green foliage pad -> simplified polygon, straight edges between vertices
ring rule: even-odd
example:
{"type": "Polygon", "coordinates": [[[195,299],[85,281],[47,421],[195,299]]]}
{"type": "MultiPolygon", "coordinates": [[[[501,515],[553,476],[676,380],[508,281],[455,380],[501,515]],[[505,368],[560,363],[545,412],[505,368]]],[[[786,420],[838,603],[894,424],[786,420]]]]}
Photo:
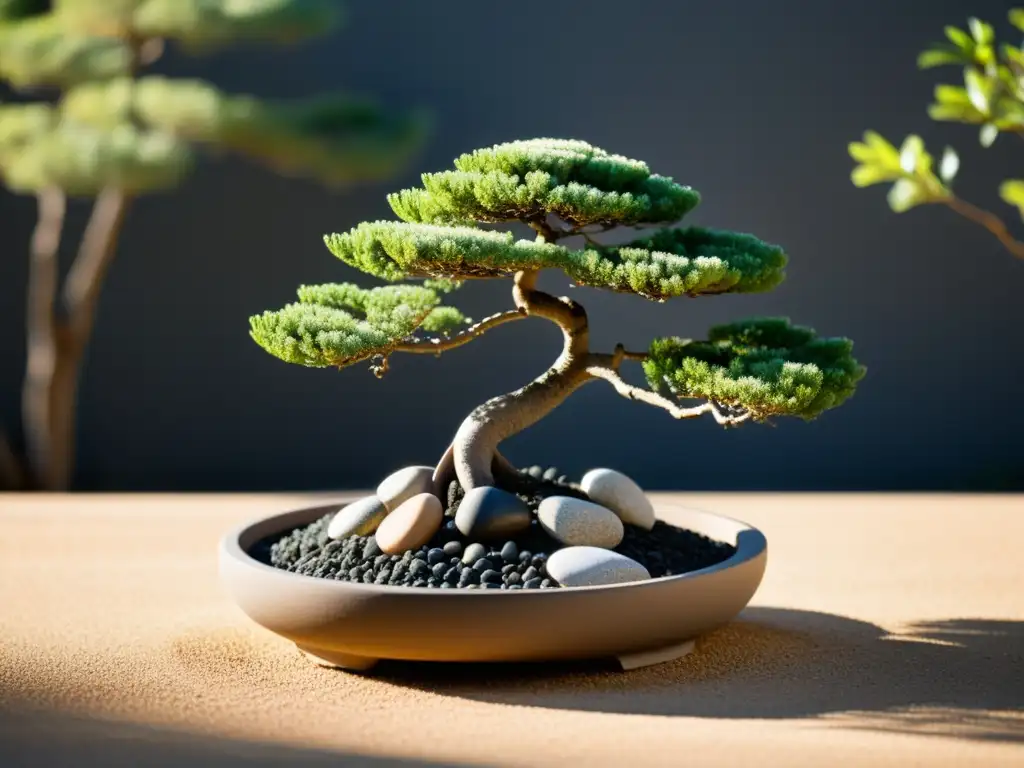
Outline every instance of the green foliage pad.
{"type": "Polygon", "coordinates": [[[465,318],[454,308],[441,306],[437,291],[421,286],[385,286],[366,290],[351,283],[305,286],[298,288],[299,302],[250,318],[250,335],[266,351],[284,361],[311,367],[344,367],[380,354],[386,354],[420,327],[430,330],[443,330],[465,322],[465,318]]]}
{"type": "Polygon", "coordinates": [[[756,318],[711,328],[707,341],[693,341],[674,337],[655,340],[643,365],[650,386],[657,392],[669,391],[677,397],[706,399],[750,411],[758,421],[773,416],[787,415],[810,419],[840,404],[853,394],[856,384],[865,374],[865,369],[852,356],[852,342],[842,338],[818,338],[812,329],[793,325],[785,318],[756,318]]]}

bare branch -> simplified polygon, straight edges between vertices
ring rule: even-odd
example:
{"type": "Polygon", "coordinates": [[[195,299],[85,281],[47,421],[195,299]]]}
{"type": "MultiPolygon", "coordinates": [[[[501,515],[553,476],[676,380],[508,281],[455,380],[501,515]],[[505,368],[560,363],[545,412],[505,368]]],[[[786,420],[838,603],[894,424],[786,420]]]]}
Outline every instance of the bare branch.
{"type": "Polygon", "coordinates": [[[671,400],[655,392],[628,383],[613,369],[600,365],[587,367],[587,371],[592,377],[604,379],[609,382],[618,394],[628,399],[644,403],[661,408],[677,419],[695,418],[705,414],[714,412],[714,407],[710,402],[688,408],[680,406],[671,400]]]}
{"type": "Polygon", "coordinates": [[[412,337],[395,347],[393,351],[400,352],[423,354],[436,354],[456,348],[482,335],[489,330],[505,323],[527,318],[525,310],[517,309],[495,314],[484,319],[451,337],[438,337],[424,338],[412,337]]]}
{"type": "Polygon", "coordinates": [[[91,331],[96,305],[104,277],[116,252],[116,245],[127,209],[129,199],[122,190],[108,186],[99,193],[82,239],[79,251],[66,279],[64,290],[64,300],[69,316],[69,323],[79,341],[86,340],[91,331]]]}
{"type": "Polygon", "coordinates": [[[722,409],[726,406],[711,400],[712,413],[717,423],[724,426],[730,426],[744,422],[751,418],[753,414],[749,411],[741,409],[734,413],[724,413],[722,409]]]}
{"type": "Polygon", "coordinates": [[[621,378],[617,371],[601,364],[588,366],[587,371],[591,376],[609,381],[618,394],[628,399],[661,408],[677,419],[695,418],[709,413],[713,415],[717,423],[724,426],[731,426],[747,420],[753,415],[746,411],[736,414],[727,414],[722,411],[722,405],[711,401],[690,407],[682,407],[670,399],[652,391],[630,384],[621,378]]]}
{"type": "Polygon", "coordinates": [[[620,344],[616,346],[615,353],[622,359],[642,362],[648,358],[648,352],[636,352],[627,350],[620,344]]]}
{"type": "Polygon", "coordinates": [[[1024,259],[1024,242],[1015,239],[1009,231],[1006,225],[999,217],[960,198],[952,196],[942,201],[951,209],[968,219],[982,226],[992,233],[1009,252],[1017,258],[1024,259]]]}
{"type": "Polygon", "coordinates": [[[582,305],[567,297],[556,297],[535,288],[539,270],[518,271],[514,279],[513,298],[517,307],[530,316],[542,317],[559,325],[565,335],[569,351],[574,357],[588,352],[589,332],[587,314],[582,305]]]}
{"type": "Polygon", "coordinates": [[[541,236],[546,242],[553,243],[563,236],[569,234],[568,232],[556,230],[547,222],[546,217],[540,217],[526,221],[527,225],[541,236]]]}

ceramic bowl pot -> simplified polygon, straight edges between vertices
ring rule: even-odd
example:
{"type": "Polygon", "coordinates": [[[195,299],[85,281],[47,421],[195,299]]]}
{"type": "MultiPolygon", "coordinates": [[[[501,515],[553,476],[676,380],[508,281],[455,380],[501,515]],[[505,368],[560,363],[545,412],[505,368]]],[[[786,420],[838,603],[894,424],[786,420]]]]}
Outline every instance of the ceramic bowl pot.
{"type": "Polygon", "coordinates": [[[615,585],[534,590],[447,590],[351,583],[296,574],[262,563],[249,554],[258,541],[312,522],[344,506],[344,502],[281,513],[243,525],[224,536],[219,549],[219,578],[237,605],[256,623],[291,641],[312,660],[325,665],[366,671],[379,659],[439,661],[526,661],[616,657],[625,669],[666,660],[688,653],[695,637],[732,620],[751,599],[761,582],[767,559],[766,539],[761,532],[747,524],[715,514],[667,504],[655,504],[658,519],[736,546],[735,554],[721,563],[689,573],[615,585]]]}

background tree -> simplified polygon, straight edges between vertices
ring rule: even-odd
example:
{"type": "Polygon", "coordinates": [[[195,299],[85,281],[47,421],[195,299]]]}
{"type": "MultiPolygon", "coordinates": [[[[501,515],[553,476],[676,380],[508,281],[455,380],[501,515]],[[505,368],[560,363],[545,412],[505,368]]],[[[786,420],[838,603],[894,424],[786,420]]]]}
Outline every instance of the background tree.
{"type": "Polygon", "coordinates": [[[852,358],[850,340],[822,338],[784,319],[757,318],[713,328],[705,341],[672,337],[655,340],[647,351],[591,350],[587,312],[578,301],[544,292],[535,287],[540,270],[559,269],[576,284],[638,295],[660,303],[668,298],[770,290],[782,281],[786,257],[781,249],[744,233],[668,226],[699,204],[697,191],[650,172],[645,163],[609,153],[580,141],[542,139],[502,144],[460,156],[451,170],[422,175],[423,186],[389,195],[388,202],[402,221],[365,222],[346,233],[325,236],[327,247],[346,264],[387,281],[422,280],[419,285],[392,285],[366,289],[347,283],[299,287],[297,303],[250,318],[251,335],[266,351],[288,362],[317,367],[343,367],[368,360],[378,377],[386,372],[393,353],[439,354],[456,348],[505,323],[536,316],[557,324],[563,335],[563,350],[548,370],[522,388],[487,401],[466,417],[438,465],[439,474],[453,469],[464,489],[493,484],[512,469],[498,451],[501,441],[539,421],[583,384],[602,379],[627,399],[662,408],[678,420],[710,414],[723,426],[784,415],[812,418],[848,399],[865,370],[852,358]],[[441,300],[467,280],[511,277],[513,307],[465,327],[469,320],[441,300]],[[618,227],[654,226],[660,228],[624,245],[601,244],[594,235],[618,227]],[[534,242],[478,225],[519,221],[537,232],[534,242]],[[619,373],[622,364],[641,362],[650,390],[630,383],[619,373]],[[560,243],[575,238],[583,242],[577,250],[560,243]]]}
{"type": "Polygon", "coordinates": [[[90,337],[103,278],[115,254],[119,234],[131,201],[139,195],[176,186],[189,173],[197,147],[238,152],[284,174],[309,176],[331,185],[387,176],[405,162],[423,134],[421,118],[386,114],[371,102],[338,95],[273,103],[250,96],[225,94],[204,81],[142,74],[172,41],[193,54],[248,40],[289,44],[327,31],[338,19],[338,4],[332,0],[81,0],[0,0],[0,74],[15,90],[39,92],[40,100],[0,105],[0,179],[14,192],[36,195],[39,218],[31,241],[27,325],[27,360],[23,394],[24,462],[18,460],[0,431],[0,466],[11,483],[54,490],[67,488],[72,479],[76,391],[85,348],[90,337]],[[96,198],[92,213],[58,300],[60,281],[58,254],[68,196],[96,198]]]}
{"type": "MultiPolygon", "coordinates": [[[[935,102],[929,106],[928,113],[933,120],[980,125],[979,140],[983,148],[991,146],[1000,133],[1016,134],[1024,139],[1024,50],[1009,44],[997,45],[992,25],[971,17],[967,31],[951,26],[944,28],[948,42],[935,44],[918,56],[918,68],[925,69],[945,65],[963,66],[963,86],[943,84],[934,89],[935,102]]],[[[950,146],[945,148],[937,169],[920,136],[909,135],[898,149],[877,133],[868,131],[863,141],[849,144],[849,153],[859,164],[852,172],[852,182],[859,187],[894,181],[887,199],[893,211],[902,212],[923,204],[942,204],[989,230],[1012,255],[1024,260],[1024,242],[1017,240],[1000,217],[957,196],[951,189],[960,165],[958,155],[950,146]]],[[[1004,201],[1016,207],[1024,218],[1024,180],[1010,178],[1001,184],[999,192],[1004,201]]],[[[1024,8],[1009,11],[1009,21],[1017,30],[1024,31],[1024,8]]]]}

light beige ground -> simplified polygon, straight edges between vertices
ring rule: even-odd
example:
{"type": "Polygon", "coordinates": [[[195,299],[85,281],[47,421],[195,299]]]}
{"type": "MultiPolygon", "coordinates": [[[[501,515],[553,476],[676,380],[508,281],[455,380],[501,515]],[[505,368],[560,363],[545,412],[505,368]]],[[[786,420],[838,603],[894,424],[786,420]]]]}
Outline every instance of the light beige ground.
{"type": "Polygon", "coordinates": [[[626,674],[598,664],[520,667],[381,665],[373,678],[320,669],[301,659],[289,644],[251,625],[222,594],[215,576],[215,544],[221,533],[234,523],[307,502],[299,496],[0,496],[0,765],[195,765],[485,765],[716,766],[1024,766],[1024,496],[676,495],[672,499],[738,517],[761,527],[769,539],[769,566],[763,586],[740,621],[702,640],[693,657],[626,674]]]}

